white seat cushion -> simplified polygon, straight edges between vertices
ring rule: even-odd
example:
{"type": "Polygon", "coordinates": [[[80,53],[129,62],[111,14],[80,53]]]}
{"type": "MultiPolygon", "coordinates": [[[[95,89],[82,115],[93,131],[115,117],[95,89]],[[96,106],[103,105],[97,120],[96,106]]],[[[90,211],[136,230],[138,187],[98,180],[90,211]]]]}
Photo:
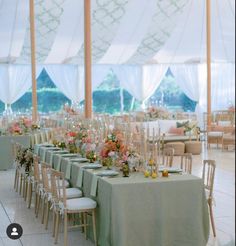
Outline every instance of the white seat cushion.
{"type": "Polygon", "coordinates": [[[208,136],[215,137],[219,137],[223,136],[223,132],[213,131],[212,132],[208,132],[208,136]]]}
{"type": "Polygon", "coordinates": [[[66,191],[66,197],[67,199],[78,198],[82,197],[82,191],[76,188],[67,188],[66,191]]]}
{"type": "Polygon", "coordinates": [[[66,201],[67,206],[67,210],[81,210],[92,209],[96,208],[97,204],[95,201],[89,198],[76,198],[74,199],[70,199],[66,201]]]}

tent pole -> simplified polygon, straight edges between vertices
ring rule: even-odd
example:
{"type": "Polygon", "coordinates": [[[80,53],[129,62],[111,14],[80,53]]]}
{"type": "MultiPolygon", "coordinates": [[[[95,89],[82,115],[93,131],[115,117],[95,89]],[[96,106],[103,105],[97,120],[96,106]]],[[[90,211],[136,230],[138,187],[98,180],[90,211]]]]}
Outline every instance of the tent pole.
{"type": "Polygon", "coordinates": [[[211,124],[211,85],[211,0],[206,0],[206,22],[207,28],[206,26],[207,34],[207,56],[207,126],[210,126],[211,124]]]}
{"type": "Polygon", "coordinates": [[[32,89],[32,120],[35,124],[37,121],[37,88],[36,73],[36,69],[35,50],[35,32],[34,13],[34,0],[29,0],[30,6],[30,31],[31,49],[31,63],[32,89]]]}
{"type": "Polygon", "coordinates": [[[85,66],[85,118],[92,118],[92,78],[91,65],[92,61],[91,46],[91,0],[84,0],[84,48],[85,56],[84,54],[85,60],[84,62],[85,66]]]}

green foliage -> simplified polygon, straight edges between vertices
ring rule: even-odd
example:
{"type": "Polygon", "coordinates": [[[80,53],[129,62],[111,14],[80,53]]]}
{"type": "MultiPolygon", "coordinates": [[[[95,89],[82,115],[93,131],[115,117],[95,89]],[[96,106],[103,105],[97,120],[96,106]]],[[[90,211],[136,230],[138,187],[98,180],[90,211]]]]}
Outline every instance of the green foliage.
{"type": "Polygon", "coordinates": [[[176,83],[174,78],[169,69],[166,75],[161,83],[153,95],[150,100],[159,102],[162,101],[162,96],[163,98],[163,102],[166,107],[174,111],[189,111],[194,112],[197,103],[193,101],[184,94],[181,89],[176,83]]]}
{"type": "Polygon", "coordinates": [[[53,82],[47,73],[45,69],[43,69],[40,75],[37,80],[37,90],[44,88],[56,88],[55,84],[53,82]]]}
{"type": "MultiPolygon", "coordinates": [[[[115,114],[120,113],[121,106],[120,101],[120,89],[115,89],[107,91],[105,90],[98,90],[93,93],[93,108],[94,112],[107,113],[111,114],[115,114]]],[[[129,111],[130,109],[130,105],[132,100],[132,96],[126,91],[124,89],[123,93],[124,103],[124,111],[129,111]]]]}
{"type": "MultiPolygon", "coordinates": [[[[102,83],[93,94],[93,110],[96,112],[114,114],[120,113],[121,106],[120,93],[120,84],[119,80],[112,69],[111,69],[102,83]]],[[[164,104],[169,108],[177,110],[181,109],[184,111],[194,111],[196,106],[196,102],[194,102],[186,96],[175,82],[175,80],[170,70],[168,70],[165,77],[151,98],[151,100],[157,101],[161,101],[164,94],[164,104]]],[[[59,111],[66,102],[70,103],[70,100],[60,92],[46,72],[44,68],[37,80],[38,111],[41,112],[59,111]]],[[[19,111],[24,112],[31,109],[32,105],[32,94],[30,89],[28,92],[15,103],[12,106],[13,111],[19,111]]],[[[133,97],[125,90],[123,90],[124,110],[126,112],[130,111],[133,97]]],[[[136,99],[134,102],[133,110],[136,110],[140,108],[140,102],[136,99]]],[[[1,101],[0,104],[0,112],[3,112],[5,107],[1,101]]]]}
{"type": "MultiPolygon", "coordinates": [[[[45,88],[37,91],[38,103],[38,111],[47,113],[51,111],[58,111],[60,110],[62,105],[64,105],[67,101],[69,104],[70,100],[61,93],[58,89],[49,88],[45,88]]],[[[26,109],[30,110],[32,106],[32,93],[30,92],[26,92],[28,93],[25,93],[23,97],[22,97],[15,103],[12,106],[13,111],[20,111],[24,112],[26,109]]]]}

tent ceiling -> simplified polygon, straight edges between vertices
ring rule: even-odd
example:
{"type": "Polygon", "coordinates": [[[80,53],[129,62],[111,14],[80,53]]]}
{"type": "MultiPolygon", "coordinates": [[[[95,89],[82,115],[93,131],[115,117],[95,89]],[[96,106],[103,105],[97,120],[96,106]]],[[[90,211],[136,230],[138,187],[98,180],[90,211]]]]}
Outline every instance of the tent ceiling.
{"type": "MultiPolygon", "coordinates": [[[[136,64],[159,63],[177,63],[203,61],[205,56],[205,0],[92,0],[92,42],[93,64],[136,64]]],[[[83,0],[35,0],[36,48],[37,62],[43,64],[59,64],[64,63],[83,64],[83,39],[83,0]]],[[[0,63],[17,63],[30,64],[29,13],[28,0],[0,0],[0,63]]],[[[235,33],[234,29],[235,23],[235,0],[212,0],[212,60],[235,62],[235,33]]]]}

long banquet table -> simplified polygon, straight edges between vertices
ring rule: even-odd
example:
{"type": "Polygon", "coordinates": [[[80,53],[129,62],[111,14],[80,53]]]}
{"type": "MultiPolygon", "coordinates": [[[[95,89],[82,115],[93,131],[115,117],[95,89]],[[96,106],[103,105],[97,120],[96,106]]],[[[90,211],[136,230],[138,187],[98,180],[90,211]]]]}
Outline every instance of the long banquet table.
{"type": "MultiPolygon", "coordinates": [[[[131,173],[130,178],[123,178],[121,174],[117,177],[111,178],[98,177],[96,173],[101,171],[101,169],[97,170],[84,169],[85,163],[76,162],[67,157],[63,157],[63,153],[59,154],[55,151],[51,150],[46,151],[46,156],[39,146],[37,152],[42,154],[45,161],[48,157],[53,167],[63,171],[73,187],[78,186],[83,189],[84,196],[90,197],[96,200],[98,204],[97,211],[97,223],[98,245],[105,246],[173,246],[202,246],[207,244],[209,233],[209,217],[203,182],[200,178],[190,175],[171,174],[168,178],[159,177],[156,179],[146,178],[140,173],[131,173]]],[[[92,232],[90,236],[92,239],[92,232]]]]}

